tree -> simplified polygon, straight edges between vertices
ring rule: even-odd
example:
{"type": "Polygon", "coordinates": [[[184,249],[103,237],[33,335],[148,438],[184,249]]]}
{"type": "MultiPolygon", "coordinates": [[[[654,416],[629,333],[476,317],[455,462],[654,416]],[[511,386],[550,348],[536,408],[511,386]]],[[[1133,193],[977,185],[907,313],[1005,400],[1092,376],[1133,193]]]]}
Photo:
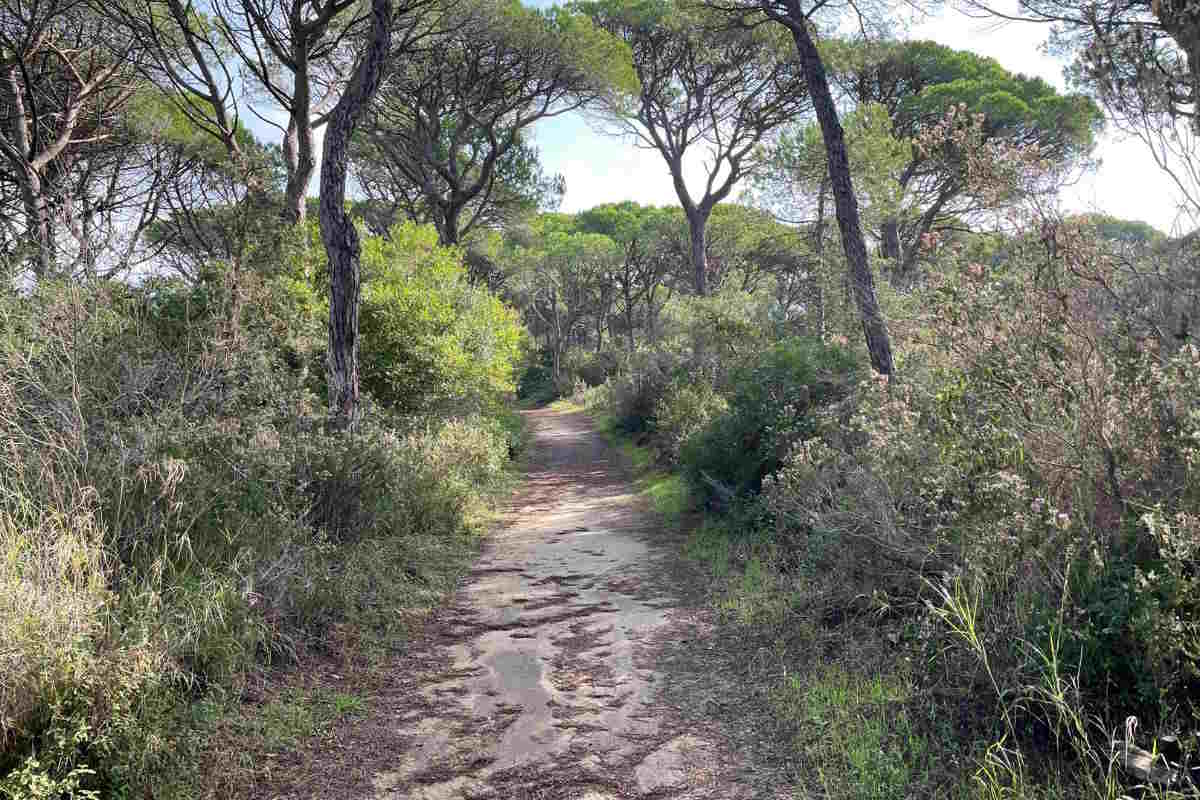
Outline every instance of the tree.
{"type": "Polygon", "coordinates": [[[215,139],[195,129],[181,113],[175,112],[175,130],[163,131],[181,168],[161,198],[157,214],[147,230],[147,239],[157,252],[159,265],[171,268],[190,281],[195,281],[216,262],[225,265],[236,279],[243,267],[269,262],[277,254],[279,210],[282,205],[286,174],[279,148],[261,145],[243,128],[237,137],[239,157],[231,157],[215,139]]]}
{"type": "Polygon", "coordinates": [[[60,262],[59,228],[80,219],[71,207],[72,184],[78,180],[87,154],[97,155],[123,128],[121,114],[139,86],[133,69],[135,44],[119,32],[109,32],[103,20],[81,3],[65,0],[31,4],[8,0],[0,4],[0,108],[3,114],[3,127],[0,131],[0,165],[5,181],[20,196],[21,231],[17,234],[28,242],[29,262],[38,278],[71,271],[60,262]]]}
{"type": "Polygon", "coordinates": [[[657,312],[669,297],[671,289],[667,284],[678,264],[678,253],[674,240],[678,210],[643,207],[631,202],[595,206],[575,216],[574,228],[581,233],[605,236],[615,244],[615,257],[609,265],[604,279],[612,289],[630,354],[636,349],[636,332],[640,323],[652,341],[655,337],[655,323],[657,312]]]}
{"type": "MultiPolygon", "coordinates": [[[[947,108],[955,107],[970,115],[982,115],[982,146],[1034,147],[1058,176],[1086,163],[1103,123],[1102,113],[1090,99],[1079,94],[1062,95],[1041,79],[1010,73],[993,60],[926,41],[845,46],[829,58],[834,65],[833,82],[859,105],[878,104],[886,111],[894,140],[911,144],[908,159],[894,177],[900,191],[897,213],[881,220],[882,256],[895,260],[898,275],[910,278],[924,238],[935,226],[951,224],[990,207],[985,198],[971,191],[967,178],[967,155],[943,142],[931,142],[924,134],[938,126],[947,108]]],[[[1056,191],[1057,182],[1043,188],[1056,191]]]]}
{"type": "Polygon", "coordinates": [[[1069,80],[1101,101],[1115,127],[1142,140],[1161,169],[1169,176],[1183,195],[1183,207],[1194,219],[1200,218],[1200,158],[1200,115],[1197,111],[1200,94],[1200,28],[1195,4],[1184,0],[1019,0],[1016,12],[997,10],[989,0],[970,0],[970,5],[998,18],[1043,23],[1050,27],[1052,51],[1074,59],[1067,71],[1069,80]]]}
{"type": "Polygon", "coordinates": [[[849,281],[859,310],[871,363],[876,372],[890,376],[894,371],[890,339],[876,296],[849,165],[844,135],[823,62],[810,28],[810,14],[820,10],[824,3],[815,3],[806,12],[800,0],[761,0],[763,12],[790,31],[799,55],[804,75],[821,130],[826,151],[829,179],[849,274],[849,281]]]}
{"type": "Polygon", "coordinates": [[[355,129],[379,87],[385,62],[392,44],[393,0],[372,0],[370,33],[367,48],[360,54],[349,82],[329,117],[324,143],[319,210],[321,236],[329,262],[330,281],[328,371],[328,386],[331,417],[336,427],[352,427],[359,416],[359,381],[358,358],[359,306],[361,291],[360,243],[358,233],[345,207],[345,193],[350,141],[355,129]]]}
{"type": "MultiPolygon", "coordinates": [[[[315,169],[314,132],[326,123],[327,111],[345,80],[339,61],[339,49],[364,19],[356,14],[357,0],[327,0],[323,3],[310,0],[215,0],[212,11],[230,49],[235,52],[254,82],[287,113],[287,124],[281,127],[283,159],[287,176],[283,207],[284,220],[296,223],[304,221],[307,190],[315,169]]],[[[263,120],[275,125],[267,116],[259,115],[263,120]]]]}
{"type": "MultiPolygon", "coordinates": [[[[306,195],[316,165],[314,135],[325,123],[352,66],[353,52],[370,21],[356,0],[209,0],[202,6],[191,0],[129,0],[102,6],[108,14],[133,33],[152,58],[145,71],[194,123],[221,141],[233,158],[240,158],[238,135],[243,99],[249,95],[248,111],[281,131],[281,149],[287,180],[280,212],[286,223],[299,223],[306,217],[306,195]],[[267,111],[256,110],[253,99],[265,97],[285,113],[288,122],[280,126],[267,111]]],[[[405,6],[406,31],[412,35],[416,30],[411,2],[405,6]]]]}
{"type": "Polygon", "coordinates": [[[447,1],[438,14],[453,22],[422,51],[407,56],[403,67],[390,71],[385,89],[378,96],[356,152],[357,174],[364,177],[385,168],[386,184],[372,176],[364,182],[397,204],[432,219],[444,244],[458,243],[465,232],[497,215],[554,190],[536,168],[535,153],[524,140],[525,132],[536,122],[592,103],[617,88],[629,89],[633,82],[625,48],[579,14],[562,9],[534,10],[514,0],[475,0],[465,3],[447,1]]]}
{"type": "MultiPolygon", "coordinates": [[[[997,203],[1013,200],[973,186],[968,175],[969,155],[946,140],[938,140],[946,109],[955,107],[964,118],[983,115],[979,147],[1035,147],[1049,168],[1041,174],[1051,179],[1025,187],[1027,191],[1056,192],[1065,176],[1087,163],[1103,116],[1093,101],[1081,95],[1061,95],[1043,81],[1007,72],[996,61],[928,42],[831,42],[822,50],[831,66],[831,80],[855,106],[843,120],[863,222],[876,233],[882,255],[891,261],[893,278],[903,283],[911,282],[922,246],[931,230],[962,227],[980,212],[997,210],[997,203]]],[[[797,184],[814,189],[827,172],[819,132],[811,127],[790,126],[771,145],[771,167],[755,184],[762,201],[787,215],[797,199],[789,191],[797,184]]]]}
{"type": "Polygon", "coordinates": [[[534,221],[527,242],[515,242],[509,256],[514,265],[514,274],[508,289],[526,315],[527,325],[534,336],[542,338],[546,350],[550,353],[553,379],[558,382],[563,378],[563,358],[572,343],[586,342],[589,330],[589,320],[602,326],[611,310],[614,295],[611,275],[620,263],[623,255],[620,245],[605,234],[579,231],[572,217],[560,214],[544,214],[534,221]]]}
{"type": "MultiPolygon", "coordinates": [[[[463,206],[456,220],[443,224],[439,235],[445,238],[454,234],[461,243],[477,228],[501,228],[539,210],[556,209],[565,191],[565,183],[560,175],[548,176],[543,170],[536,150],[519,135],[514,145],[495,162],[490,187],[485,187],[463,206]]],[[[438,215],[420,186],[412,181],[406,168],[409,162],[404,154],[393,152],[394,138],[367,136],[357,136],[352,144],[351,163],[353,179],[365,198],[359,205],[359,212],[374,232],[385,235],[398,218],[436,225],[438,215]]],[[[477,141],[462,148],[471,152],[464,161],[479,160],[476,153],[489,145],[477,141]]]]}
{"type": "Polygon", "coordinates": [[[241,89],[234,65],[237,60],[220,25],[196,8],[192,0],[129,0],[117,3],[106,3],[96,0],[96,10],[133,36],[145,56],[139,65],[140,70],[176,107],[191,124],[220,143],[232,158],[241,156],[239,137],[242,129],[238,99],[241,89]]]}
{"type": "Polygon", "coordinates": [[[786,42],[776,27],[757,24],[733,25],[707,8],[679,0],[594,0],[576,4],[599,24],[629,44],[641,91],[610,106],[610,114],[637,142],[660,153],[668,167],[678,197],[688,221],[695,293],[703,295],[708,291],[706,227],[714,206],[728,197],[736,183],[759,168],[758,145],[769,132],[808,108],[805,78],[786,52],[786,42]],[[702,149],[707,157],[702,195],[694,196],[685,179],[685,157],[702,149]]]}

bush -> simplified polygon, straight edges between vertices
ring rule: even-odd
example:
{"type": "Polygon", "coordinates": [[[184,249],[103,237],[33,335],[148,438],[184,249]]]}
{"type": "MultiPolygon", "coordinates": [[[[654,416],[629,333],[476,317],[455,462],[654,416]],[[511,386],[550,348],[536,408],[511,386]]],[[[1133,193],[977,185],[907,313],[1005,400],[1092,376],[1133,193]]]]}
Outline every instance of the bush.
{"type": "Polygon", "coordinates": [[[1040,726],[1062,733],[1062,746],[1093,753],[1090,736],[1136,714],[1146,726],[1194,727],[1198,719],[1193,702],[1200,685],[1194,655],[1200,645],[1200,606],[1196,602],[1195,566],[1200,544],[1197,443],[1200,436],[1200,351],[1133,336],[1120,308],[1105,311],[1096,282],[1120,285],[1129,278],[1104,274],[1121,260],[1106,261],[1083,236],[1058,257],[1071,260],[1070,269],[1052,260],[1033,270],[1019,264],[935,274],[915,302],[922,308],[920,343],[905,348],[903,384],[865,381],[853,396],[853,405],[827,417],[766,484],[762,496],[783,545],[795,552],[834,603],[846,607],[867,596],[881,609],[911,609],[925,631],[951,617],[957,626],[925,639],[931,659],[985,658],[1001,702],[1014,713],[1045,712],[1040,726]],[[1083,724],[1064,732],[1063,702],[1013,701],[1047,685],[1077,687],[1070,713],[1083,724]],[[963,621],[969,619],[972,640],[962,639],[963,621]]]}
{"type": "Polygon", "coordinates": [[[404,224],[393,228],[388,238],[372,237],[364,242],[364,286],[360,317],[360,345],[362,384],[382,405],[406,413],[443,413],[466,414],[493,409],[516,388],[513,377],[524,332],[515,313],[484,288],[472,285],[460,250],[439,246],[433,227],[404,224]]]}
{"type": "Polygon", "coordinates": [[[687,442],[706,427],[713,419],[726,413],[729,408],[728,402],[708,383],[675,382],[656,403],[653,424],[655,446],[666,464],[676,464],[687,442]]]}
{"type": "Polygon", "coordinates": [[[558,391],[554,381],[553,370],[553,352],[547,349],[541,349],[526,355],[525,365],[521,371],[517,386],[516,395],[518,399],[538,405],[548,403],[558,397],[558,391]]]}
{"type": "Polygon", "coordinates": [[[351,625],[384,637],[404,621],[398,609],[425,606],[452,586],[456,568],[472,545],[470,527],[485,494],[500,485],[509,452],[519,445],[519,424],[486,418],[394,417],[368,405],[361,427],[351,435],[324,432],[324,404],[309,391],[306,372],[282,351],[276,325],[296,308],[278,285],[249,276],[239,288],[244,311],[235,315],[217,292],[205,299],[179,284],[155,282],[139,289],[104,282],[90,287],[41,285],[31,297],[0,297],[0,625],[0,775],[0,795],[85,795],[88,791],[148,793],[163,769],[178,770],[188,742],[180,730],[187,702],[211,689],[237,690],[250,675],[308,648],[332,646],[331,631],[351,625]]]}
{"type": "Polygon", "coordinates": [[[576,348],[568,351],[563,360],[563,370],[567,379],[572,382],[576,380],[582,381],[588,387],[598,386],[617,373],[619,362],[617,356],[609,351],[603,351],[585,350],[576,348]]]}
{"type": "Polygon", "coordinates": [[[776,471],[792,445],[816,432],[816,411],[846,397],[857,371],[856,360],[844,349],[810,340],[790,339],[773,346],[755,362],[734,371],[727,412],[713,418],[703,430],[689,439],[682,449],[680,462],[691,483],[699,489],[711,493],[715,481],[738,495],[754,494],[760,489],[764,477],[776,471]]]}
{"type": "Polygon", "coordinates": [[[610,414],[616,427],[628,433],[643,433],[653,428],[655,409],[677,376],[681,375],[682,363],[678,357],[667,351],[644,350],[636,352],[630,359],[626,371],[610,380],[607,396],[610,414]]]}

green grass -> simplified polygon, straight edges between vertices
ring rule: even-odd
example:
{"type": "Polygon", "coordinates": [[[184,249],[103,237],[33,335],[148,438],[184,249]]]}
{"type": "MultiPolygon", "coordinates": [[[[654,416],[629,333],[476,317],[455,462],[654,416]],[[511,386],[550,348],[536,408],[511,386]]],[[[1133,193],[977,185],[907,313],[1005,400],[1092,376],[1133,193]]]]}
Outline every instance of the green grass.
{"type": "Polygon", "coordinates": [[[610,417],[595,417],[598,427],[613,445],[619,449],[624,460],[630,465],[635,477],[635,489],[639,495],[649,500],[654,511],[669,528],[677,530],[682,526],[685,514],[695,506],[689,486],[683,476],[660,468],[655,453],[651,448],[637,444],[629,435],[617,428],[610,417]]]}
{"type": "MultiPolygon", "coordinates": [[[[670,528],[677,529],[682,525],[684,515],[695,506],[690,490],[683,476],[658,468],[655,453],[651,448],[639,445],[625,432],[616,426],[614,418],[593,408],[590,413],[598,431],[619,451],[624,461],[630,466],[635,478],[634,489],[640,495],[648,499],[653,509],[670,528]]],[[[588,410],[583,406],[565,398],[556,401],[548,407],[554,411],[573,412],[588,410]]]]}
{"type": "Polygon", "coordinates": [[[969,798],[981,743],[961,740],[951,720],[954,712],[921,695],[906,650],[885,646],[887,622],[870,616],[832,624],[823,622],[819,579],[793,563],[785,571],[778,544],[769,531],[733,516],[709,517],[689,532],[683,553],[710,577],[709,597],[727,637],[743,643],[754,643],[756,681],[766,698],[760,711],[780,733],[772,746],[779,758],[803,766],[801,782],[812,795],[837,800],[887,800],[912,797],[969,798]]]}
{"type": "Polygon", "coordinates": [[[644,479],[641,492],[650,499],[656,512],[666,520],[676,523],[680,522],[685,512],[692,507],[690,489],[682,476],[655,472],[644,479]]]}
{"type": "Polygon", "coordinates": [[[911,720],[907,704],[913,693],[912,683],[905,674],[860,674],[840,665],[828,665],[823,669],[787,677],[772,690],[769,700],[776,714],[800,731],[793,744],[806,763],[810,764],[826,797],[854,800],[885,800],[926,795],[920,792],[935,766],[931,761],[931,751],[928,741],[911,720]]]}
{"type": "Polygon", "coordinates": [[[584,410],[584,406],[575,402],[570,398],[564,397],[551,402],[546,406],[549,410],[559,412],[568,412],[584,410]]]}
{"type": "Polygon", "coordinates": [[[307,739],[327,734],[334,724],[343,719],[361,716],[366,713],[367,705],[365,699],[357,695],[318,688],[310,691],[291,689],[257,708],[246,709],[233,720],[234,727],[251,740],[260,742],[263,750],[281,752],[293,750],[307,739]]]}

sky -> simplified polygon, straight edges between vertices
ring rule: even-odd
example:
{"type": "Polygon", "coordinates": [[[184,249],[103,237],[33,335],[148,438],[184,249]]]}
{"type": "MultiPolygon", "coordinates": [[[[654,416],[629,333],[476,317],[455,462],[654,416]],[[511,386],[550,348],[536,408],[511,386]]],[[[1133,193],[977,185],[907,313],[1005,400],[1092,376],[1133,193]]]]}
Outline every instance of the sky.
{"type": "MultiPolygon", "coordinates": [[[[560,210],[572,213],[602,203],[630,200],[643,204],[664,205],[678,203],[665,163],[657,152],[634,147],[631,140],[604,134],[597,122],[575,112],[538,123],[534,137],[546,173],[564,175],[567,190],[560,210]]],[[[1178,223],[1176,192],[1167,177],[1159,169],[1143,143],[1106,133],[1097,147],[1100,168],[1065,190],[1062,200],[1064,211],[1100,211],[1122,218],[1143,221],[1169,233],[1178,223]]],[[[1006,23],[971,18],[951,8],[947,8],[910,28],[905,38],[929,39],[957,49],[969,50],[993,58],[1010,71],[1038,76],[1060,89],[1064,89],[1063,62],[1040,52],[1048,31],[1045,26],[1031,23],[1006,23]]],[[[699,173],[694,163],[687,176],[689,186],[699,188],[699,173]]]]}
{"type": "MultiPolygon", "coordinates": [[[[631,138],[611,135],[611,126],[575,111],[537,123],[533,134],[546,174],[562,174],[567,187],[560,211],[572,213],[604,203],[632,200],[644,205],[672,205],[678,202],[667,168],[658,152],[635,146],[631,138]]],[[[1192,227],[1178,215],[1178,192],[1141,141],[1105,132],[1095,152],[1101,166],[1064,190],[1061,200],[1064,211],[1100,211],[1120,218],[1144,221],[1167,233],[1187,233],[1192,227]]],[[[947,7],[910,28],[904,38],[933,40],[947,46],[990,56],[1010,71],[1039,76],[1062,91],[1064,62],[1044,54],[1041,47],[1049,30],[1043,25],[1032,23],[1005,23],[969,17],[952,8],[947,7]]],[[[279,141],[280,131],[246,115],[250,128],[266,141],[279,141]]],[[[685,176],[690,187],[701,188],[700,156],[685,162],[685,176]]],[[[998,0],[1001,11],[1016,10],[1016,0],[998,0]]],[[[308,193],[316,194],[318,182],[315,175],[308,193]]],[[[321,138],[319,130],[315,141],[319,157],[321,138]]],[[[535,0],[534,5],[547,5],[548,0],[535,0]]]]}

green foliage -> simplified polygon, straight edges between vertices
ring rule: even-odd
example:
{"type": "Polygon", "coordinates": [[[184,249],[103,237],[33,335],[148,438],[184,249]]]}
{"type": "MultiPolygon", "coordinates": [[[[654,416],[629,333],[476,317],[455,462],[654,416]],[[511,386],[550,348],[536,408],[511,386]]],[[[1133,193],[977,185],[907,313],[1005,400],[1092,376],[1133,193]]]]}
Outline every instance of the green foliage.
{"type": "Polygon", "coordinates": [[[861,103],[883,102],[892,118],[896,137],[916,138],[923,127],[935,123],[949,107],[965,104],[967,112],[986,114],[988,134],[997,138],[1033,136],[1047,153],[1059,158],[1089,152],[1104,120],[1093,101],[1081,95],[1061,95],[1044,80],[1006,71],[996,60],[967,51],[955,50],[930,41],[870,43],[830,42],[824,48],[836,80],[861,103]]]}
{"type": "Polygon", "coordinates": [[[689,440],[705,428],[713,419],[726,413],[730,409],[727,400],[706,382],[693,383],[676,381],[655,404],[653,419],[656,444],[663,459],[669,464],[677,464],[683,448],[689,440]]]}
{"type": "Polygon", "coordinates": [[[364,291],[360,313],[362,386],[384,406],[406,413],[435,410],[460,413],[491,409],[515,389],[513,372],[520,353],[523,333],[515,313],[484,289],[471,284],[459,249],[439,247],[434,229],[407,224],[395,227],[388,238],[372,237],[363,242],[364,291]]]}
{"type": "Polygon", "coordinates": [[[554,378],[553,353],[548,350],[540,349],[527,355],[518,382],[516,393],[517,399],[537,405],[541,405],[555,399],[558,395],[554,378]]]}
{"type": "Polygon", "coordinates": [[[187,703],[208,691],[237,690],[249,676],[311,647],[334,647],[355,628],[358,641],[403,636],[406,614],[428,607],[449,590],[473,545],[472,527],[487,492],[503,483],[507,458],[520,444],[519,424],[510,419],[420,417],[403,420],[372,412],[352,436],[323,432],[324,409],[291,345],[312,348],[320,328],[288,327],[310,318],[298,283],[243,274],[237,282],[218,271],[197,284],[155,280],[137,288],[104,282],[84,287],[40,284],[32,295],[0,297],[0,436],[7,445],[0,451],[0,638],[4,643],[0,717],[0,795],[57,797],[149,793],[169,770],[185,784],[194,742],[187,736],[187,703]]]}
{"type": "Polygon", "coordinates": [[[616,427],[626,433],[641,433],[650,429],[657,405],[679,373],[681,364],[678,358],[669,353],[660,351],[638,351],[629,361],[624,372],[609,382],[606,405],[616,427]]]}
{"type": "Polygon", "coordinates": [[[859,800],[879,800],[910,795],[917,786],[923,788],[927,773],[935,768],[928,741],[914,723],[913,714],[905,705],[915,690],[912,681],[905,674],[865,675],[836,665],[818,669],[815,674],[790,676],[772,692],[771,702],[779,715],[803,729],[821,731],[824,735],[798,737],[797,748],[807,761],[817,766],[818,780],[826,796],[859,800]]]}
{"type": "Polygon", "coordinates": [[[794,339],[782,341],[766,351],[755,361],[734,371],[728,398],[728,411],[714,418],[701,433],[690,438],[682,449],[680,461],[693,486],[710,493],[713,480],[723,484],[737,494],[757,493],[765,476],[776,471],[793,444],[812,435],[816,429],[815,412],[845,397],[857,371],[856,360],[844,349],[810,340],[794,339]]]}

